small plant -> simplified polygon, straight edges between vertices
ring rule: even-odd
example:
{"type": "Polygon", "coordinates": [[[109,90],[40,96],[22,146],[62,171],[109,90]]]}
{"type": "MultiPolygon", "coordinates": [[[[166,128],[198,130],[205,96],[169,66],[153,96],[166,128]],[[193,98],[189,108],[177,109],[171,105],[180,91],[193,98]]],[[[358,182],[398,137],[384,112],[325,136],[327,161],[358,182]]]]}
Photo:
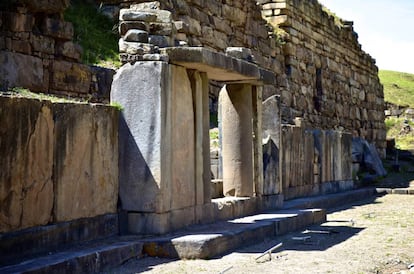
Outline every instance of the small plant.
{"type": "Polygon", "coordinates": [[[119,103],[117,102],[112,102],[111,101],[110,106],[115,108],[119,111],[123,111],[124,107],[119,103]]]}

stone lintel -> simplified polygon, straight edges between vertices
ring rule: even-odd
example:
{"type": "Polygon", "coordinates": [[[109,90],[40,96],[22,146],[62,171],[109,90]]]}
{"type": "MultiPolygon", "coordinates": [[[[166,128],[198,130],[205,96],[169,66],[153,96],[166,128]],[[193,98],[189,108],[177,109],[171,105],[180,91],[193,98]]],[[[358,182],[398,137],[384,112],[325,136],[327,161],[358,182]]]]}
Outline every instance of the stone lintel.
{"type": "Polygon", "coordinates": [[[207,73],[209,79],[218,81],[233,82],[244,82],[257,85],[270,84],[275,84],[276,80],[275,75],[270,71],[264,69],[252,63],[217,52],[212,51],[202,47],[173,47],[162,49],[162,53],[168,55],[170,63],[186,67],[188,69],[193,69],[207,73]]]}

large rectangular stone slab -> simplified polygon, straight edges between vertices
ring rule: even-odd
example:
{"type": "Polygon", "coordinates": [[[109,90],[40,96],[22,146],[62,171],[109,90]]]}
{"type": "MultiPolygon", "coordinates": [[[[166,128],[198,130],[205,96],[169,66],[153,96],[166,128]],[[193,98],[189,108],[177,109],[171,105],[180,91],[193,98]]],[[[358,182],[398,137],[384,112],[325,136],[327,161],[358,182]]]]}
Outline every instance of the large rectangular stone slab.
{"type": "Polygon", "coordinates": [[[91,217],[103,214],[116,212],[118,192],[118,155],[117,151],[118,145],[117,133],[118,115],[116,108],[109,107],[77,104],[54,104],[53,115],[55,122],[55,148],[54,171],[55,199],[54,212],[56,221],[66,221],[79,218],[91,217]]]}
{"type": "Polygon", "coordinates": [[[0,165],[2,170],[0,174],[0,233],[7,232],[28,227],[47,224],[52,218],[52,211],[54,198],[53,194],[53,139],[54,123],[50,104],[46,104],[40,101],[20,98],[12,98],[0,96],[0,147],[0,165]]]}
{"type": "Polygon", "coordinates": [[[0,87],[4,87],[2,88],[5,89],[12,87],[24,87],[29,89],[33,91],[47,91],[49,83],[44,82],[44,74],[43,63],[41,59],[36,57],[26,55],[18,53],[5,51],[0,51],[0,87]]]}
{"type": "Polygon", "coordinates": [[[119,168],[120,196],[123,209],[128,211],[147,212],[165,212],[170,206],[171,184],[162,185],[162,181],[171,179],[171,153],[170,149],[171,127],[170,121],[166,119],[168,109],[167,96],[172,96],[165,91],[170,89],[168,64],[164,62],[138,62],[133,65],[127,64],[120,68],[114,78],[112,86],[111,101],[118,103],[123,107],[119,129],[119,168]]]}
{"type": "Polygon", "coordinates": [[[209,79],[214,80],[232,82],[236,81],[254,83],[276,84],[275,75],[271,72],[265,70],[252,63],[216,52],[200,47],[173,47],[171,48],[162,49],[163,53],[168,55],[170,63],[177,64],[192,69],[207,73],[209,79]]]}

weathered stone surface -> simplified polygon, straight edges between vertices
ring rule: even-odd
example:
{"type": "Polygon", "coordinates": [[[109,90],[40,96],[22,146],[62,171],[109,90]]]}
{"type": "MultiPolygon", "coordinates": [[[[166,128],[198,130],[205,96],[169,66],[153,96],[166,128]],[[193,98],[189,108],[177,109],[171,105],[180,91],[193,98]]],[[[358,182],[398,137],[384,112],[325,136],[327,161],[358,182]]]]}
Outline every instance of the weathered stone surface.
{"type": "Polygon", "coordinates": [[[120,18],[118,19],[125,21],[136,21],[151,22],[156,21],[157,17],[158,16],[154,13],[152,12],[134,11],[136,10],[121,9],[120,14],[120,18]]]}
{"type": "Polygon", "coordinates": [[[56,221],[65,221],[116,212],[118,191],[118,156],[117,123],[118,117],[116,109],[111,107],[67,104],[55,104],[53,115],[55,122],[54,135],[54,141],[57,151],[54,161],[54,169],[55,199],[54,212],[56,221]]]}
{"type": "Polygon", "coordinates": [[[67,41],[59,44],[57,49],[58,53],[64,56],[68,57],[77,61],[80,61],[83,50],[82,50],[81,46],[71,41],[67,41]]]}
{"type": "Polygon", "coordinates": [[[49,37],[40,35],[36,35],[32,34],[31,37],[31,44],[33,48],[33,51],[38,52],[36,51],[49,54],[54,54],[55,52],[55,40],[49,37]]]}
{"type": "Polygon", "coordinates": [[[40,12],[48,14],[57,13],[62,13],[69,6],[70,2],[70,0],[19,0],[23,3],[28,7],[31,12],[40,12]]]}
{"type": "Polygon", "coordinates": [[[376,147],[361,138],[352,138],[352,161],[358,163],[362,164],[368,171],[373,172],[379,176],[386,176],[387,173],[378,154],[376,147]]]}
{"type": "Polygon", "coordinates": [[[154,53],[154,45],[146,43],[134,42],[129,42],[123,41],[125,40],[121,38],[119,41],[119,51],[122,53],[134,54],[141,55],[147,54],[154,53]]]}
{"type": "Polygon", "coordinates": [[[209,79],[221,81],[233,81],[250,80],[253,82],[258,81],[262,81],[265,83],[274,83],[275,77],[273,73],[269,72],[269,74],[265,73],[265,70],[259,69],[259,67],[254,64],[219,53],[208,50],[209,49],[194,47],[176,47],[164,49],[161,51],[169,56],[171,63],[177,64],[191,69],[195,69],[203,72],[207,72],[209,79]]]}
{"type": "Polygon", "coordinates": [[[6,232],[37,225],[43,225],[52,220],[53,196],[52,170],[53,166],[53,116],[49,107],[38,101],[21,99],[12,99],[5,97],[0,97],[0,119],[2,126],[0,130],[0,148],[1,154],[0,161],[2,168],[0,175],[0,226],[0,232],[6,232]]]}
{"type": "Polygon", "coordinates": [[[146,31],[135,29],[131,29],[127,31],[124,37],[124,40],[128,42],[135,42],[148,43],[148,32],[146,31]]]}
{"type": "Polygon", "coordinates": [[[41,101],[19,98],[0,97],[0,119],[3,125],[0,131],[1,142],[0,147],[3,156],[0,161],[4,169],[0,176],[0,199],[2,206],[0,210],[0,232],[6,232],[46,224],[50,222],[74,220],[78,218],[91,217],[103,214],[116,212],[118,182],[117,169],[117,117],[115,109],[109,107],[68,104],[53,104],[47,101],[41,101]]]}
{"type": "Polygon", "coordinates": [[[232,56],[232,57],[245,60],[250,62],[253,61],[253,56],[251,50],[246,48],[238,47],[227,47],[226,50],[226,55],[232,56]]]}
{"type": "Polygon", "coordinates": [[[252,90],[250,85],[226,85],[220,92],[222,136],[223,177],[223,193],[225,196],[248,197],[252,196],[254,187],[253,180],[253,157],[252,152],[253,148],[252,123],[252,90]]]}
{"type": "Polygon", "coordinates": [[[90,68],[93,75],[92,77],[92,81],[95,87],[93,95],[95,100],[96,98],[98,102],[105,102],[109,103],[111,88],[112,83],[115,72],[114,70],[96,66],[91,66],[90,68]]]}
{"type": "Polygon", "coordinates": [[[136,21],[121,21],[119,27],[119,32],[121,36],[125,34],[128,30],[135,29],[139,30],[148,31],[149,30],[149,26],[148,23],[136,21]]]}
{"type": "Polygon", "coordinates": [[[5,88],[10,87],[24,87],[34,91],[42,91],[47,90],[49,84],[44,82],[44,76],[43,63],[41,59],[39,58],[21,54],[4,51],[0,51],[0,85],[5,88]]]}
{"type": "Polygon", "coordinates": [[[23,14],[19,13],[5,12],[3,13],[4,27],[7,29],[14,32],[25,32],[32,31],[32,30],[34,23],[34,17],[31,15],[23,14]]]}
{"type": "Polygon", "coordinates": [[[120,132],[120,140],[123,145],[120,152],[120,180],[121,184],[120,193],[123,208],[127,210],[159,213],[195,205],[195,194],[194,181],[195,177],[194,130],[194,118],[191,85],[185,69],[180,67],[170,66],[162,62],[141,62],[132,66],[127,64],[120,69],[114,79],[111,100],[116,101],[124,106],[123,117],[120,132]],[[148,84],[136,86],[136,82],[148,84]],[[184,192],[187,199],[181,198],[184,192]]]}
{"type": "Polygon", "coordinates": [[[120,148],[119,155],[120,197],[123,209],[138,212],[163,212],[170,206],[170,188],[163,184],[164,177],[170,178],[172,170],[166,168],[171,159],[165,150],[166,143],[169,139],[170,129],[164,127],[162,117],[166,116],[167,109],[164,88],[168,89],[170,85],[168,81],[168,65],[163,62],[138,62],[133,65],[127,64],[120,68],[114,78],[111,95],[111,101],[119,103],[124,107],[121,118],[119,132],[120,148]],[[162,134],[166,128],[166,137],[162,139],[162,134]]]}
{"type": "MultiPolygon", "coordinates": [[[[177,209],[196,205],[195,168],[195,130],[193,102],[193,96],[190,82],[185,68],[177,66],[170,65],[171,76],[171,102],[166,101],[166,104],[171,106],[171,147],[165,149],[171,149],[171,168],[172,172],[171,191],[171,209],[177,209]],[[186,198],[182,199],[184,194],[186,198]]],[[[202,174],[197,174],[202,178],[197,178],[202,182],[199,186],[200,198],[199,200],[201,205],[204,201],[203,194],[203,182],[202,174]]],[[[203,129],[199,129],[201,134],[205,133],[203,129]]],[[[197,164],[204,167],[202,162],[197,164]]],[[[199,149],[197,153],[202,153],[199,149]]],[[[164,138],[168,136],[161,136],[164,138]]],[[[167,114],[166,118],[169,118],[167,114]]]]}
{"type": "Polygon", "coordinates": [[[66,91],[80,93],[88,93],[90,87],[91,79],[91,74],[90,69],[87,65],[72,63],[65,61],[54,61],[53,63],[52,82],[51,89],[59,91],[66,91]]]}
{"type": "Polygon", "coordinates": [[[148,40],[150,44],[157,46],[160,48],[163,48],[173,46],[173,41],[169,36],[157,35],[150,35],[148,40]]]}
{"type": "Polygon", "coordinates": [[[33,227],[10,233],[3,234],[0,244],[0,265],[8,264],[10,261],[29,256],[33,256],[39,254],[44,254],[56,249],[65,245],[72,245],[81,242],[94,240],[100,238],[112,237],[119,234],[118,225],[118,214],[106,214],[95,217],[79,219],[68,222],[55,223],[50,225],[33,227]]]}
{"type": "Polygon", "coordinates": [[[45,35],[65,40],[72,40],[74,33],[74,31],[72,23],[59,20],[48,17],[44,19],[42,26],[42,30],[45,35]]]}

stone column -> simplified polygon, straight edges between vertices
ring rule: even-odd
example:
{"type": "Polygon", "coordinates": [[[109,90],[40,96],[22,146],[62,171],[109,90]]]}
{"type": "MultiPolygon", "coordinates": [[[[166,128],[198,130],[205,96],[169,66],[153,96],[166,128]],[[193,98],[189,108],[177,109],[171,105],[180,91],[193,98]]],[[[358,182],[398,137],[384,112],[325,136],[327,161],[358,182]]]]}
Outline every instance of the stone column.
{"type": "Polygon", "coordinates": [[[224,86],[220,93],[219,99],[221,106],[222,128],[222,146],[223,168],[223,192],[225,196],[229,196],[244,197],[253,195],[254,182],[253,181],[253,155],[252,101],[252,86],[247,84],[232,84],[224,86]]]}
{"type": "Polygon", "coordinates": [[[189,80],[190,78],[193,98],[193,102],[195,121],[194,120],[195,128],[195,182],[196,204],[200,205],[211,202],[210,183],[211,185],[210,164],[210,153],[209,130],[209,101],[208,92],[209,86],[207,74],[205,73],[194,70],[188,70],[189,80]]]}

